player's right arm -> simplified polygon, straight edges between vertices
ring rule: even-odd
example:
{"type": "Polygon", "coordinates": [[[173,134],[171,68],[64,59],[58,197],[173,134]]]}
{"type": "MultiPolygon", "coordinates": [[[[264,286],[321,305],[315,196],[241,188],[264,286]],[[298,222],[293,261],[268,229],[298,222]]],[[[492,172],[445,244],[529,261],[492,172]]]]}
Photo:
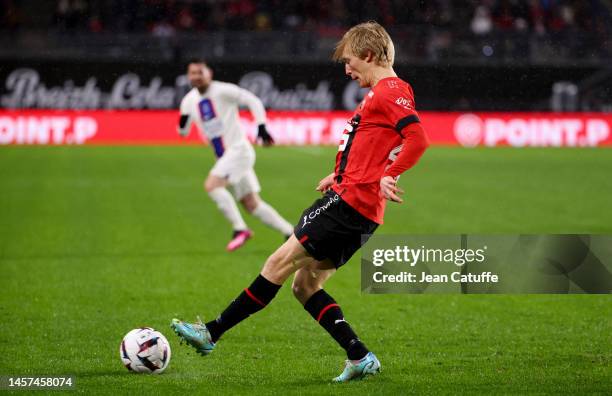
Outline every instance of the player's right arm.
{"type": "Polygon", "coordinates": [[[180,136],[185,137],[189,135],[191,128],[192,121],[192,117],[189,108],[189,101],[186,96],[181,102],[180,109],[180,115],[177,130],[180,136]]]}

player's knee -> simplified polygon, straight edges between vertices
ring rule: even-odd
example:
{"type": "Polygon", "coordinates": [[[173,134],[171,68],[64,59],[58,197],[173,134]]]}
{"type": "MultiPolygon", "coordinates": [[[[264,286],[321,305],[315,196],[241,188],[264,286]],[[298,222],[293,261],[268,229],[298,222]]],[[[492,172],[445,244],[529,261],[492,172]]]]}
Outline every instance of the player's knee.
{"type": "Polygon", "coordinates": [[[292,284],[292,290],[294,297],[300,301],[302,301],[306,293],[305,289],[303,285],[299,283],[294,281],[292,284]]]}
{"type": "Polygon", "coordinates": [[[257,202],[253,202],[249,201],[249,203],[245,205],[245,207],[248,212],[252,214],[256,209],[258,205],[258,203],[257,202]]]}
{"type": "Polygon", "coordinates": [[[251,195],[244,197],[241,201],[246,211],[252,214],[255,210],[259,204],[259,202],[257,198],[251,195]]]}
{"type": "Polygon", "coordinates": [[[292,284],[292,290],[294,297],[300,301],[303,305],[317,290],[321,289],[318,285],[314,285],[303,281],[298,278],[295,278],[292,284]]]}
{"type": "Polygon", "coordinates": [[[205,191],[209,193],[215,189],[221,187],[223,187],[223,183],[219,181],[219,179],[215,177],[211,176],[208,176],[204,183],[204,187],[205,191]]]}
{"type": "Polygon", "coordinates": [[[210,180],[211,179],[206,179],[204,183],[204,188],[207,193],[210,193],[213,189],[214,191],[215,186],[213,184],[210,180]]]}

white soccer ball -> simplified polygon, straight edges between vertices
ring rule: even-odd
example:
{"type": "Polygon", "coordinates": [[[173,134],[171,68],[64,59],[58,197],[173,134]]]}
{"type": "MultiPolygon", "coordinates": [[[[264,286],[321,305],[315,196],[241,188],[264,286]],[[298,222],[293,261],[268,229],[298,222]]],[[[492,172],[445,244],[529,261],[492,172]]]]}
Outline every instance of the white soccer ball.
{"type": "Polygon", "coordinates": [[[171,349],[167,340],[160,332],[148,327],[144,327],[132,330],[126,334],[121,343],[119,351],[122,362],[128,370],[140,373],[151,373],[158,374],[163,372],[167,367],[170,361],[171,355],[171,349]]]}

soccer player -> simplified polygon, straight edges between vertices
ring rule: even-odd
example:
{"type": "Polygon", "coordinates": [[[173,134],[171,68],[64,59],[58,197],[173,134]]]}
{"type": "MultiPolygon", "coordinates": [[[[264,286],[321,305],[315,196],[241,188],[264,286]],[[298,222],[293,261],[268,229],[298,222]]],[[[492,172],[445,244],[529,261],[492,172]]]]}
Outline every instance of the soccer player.
{"type": "Polygon", "coordinates": [[[221,336],[232,327],[268,305],[291,274],[295,273],[292,286],[293,292],[304,308],[336,341],[346,352],[348,357],[343,372],[333,381],[344,382],[380,372],[380,362],[359,338],[346,320],[339,305],[323,288],[324,284],[361,246],[383,221],[386,200],[401,203],[402,190],[396,185],[399,175],[416,164],[428,146],[428,140],[415,109],[413,91],[409,84],[397,77],[393,69],[394,47],[390,37],[383,27],[373,21],[351,27],[335,47],[334,59],[344,62],[346,74],[362,86],[371,88],[346,125],[338,150],[334,172],[321,180],[316,188],[325,195],[304,211],[290,238],[267,259],[259,275],[216,319],[207,323],[188,323],[174,318],[171,325],[179,336],[203,355],[211,353],[221,336]]]}
{"type": "Polygon", "coordinates": [[[253,168],[255,161],[255,152],[241,127],[238,112],[239,106],[247,106],[258,125],[258,137],[266,147],[275,143],[265,127],[266,113],[262,102],[252,93],[233,84],[213,80],[211,70],[203,60],[196,59],[188,63],[187,75],[193,88],[183,99],[180,106],[179,134],[184,137],[188,136],[193,120],[198,126],[200,131],[208,140],[214,150],[217,160],[204,183],[204,188],[233,228],[233,235],[226,248],[232,251],[242,246],[253,234],[244,221],[235,201],[240,201],[247,212],[258,218],[265,224],[280,232],[287,238],[292,234],[293,227],[271,206],[259,197],[260,185],[253,168]],[[233,188],[234,198],[227,189],[228,184],[233,188]]]}

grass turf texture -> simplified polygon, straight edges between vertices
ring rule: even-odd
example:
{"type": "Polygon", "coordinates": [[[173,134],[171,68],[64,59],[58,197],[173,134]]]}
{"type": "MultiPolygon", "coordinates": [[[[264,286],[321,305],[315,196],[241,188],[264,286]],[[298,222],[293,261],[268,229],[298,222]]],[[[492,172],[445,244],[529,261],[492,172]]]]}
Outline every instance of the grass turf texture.
{"type": "MultiPolygon", "coordinates": [[[[327,290],[339,301],[349,321],[382,362],[383,374],[358,383],[331,385],[327,382],[340,372],[344,354],[293,298],[287,284],[269,307],[226,334],[211,357],[202,358],[180,344],[168,327],[172,316],[192,320],[197,313],[211,319],[255,277],[266,256],[282,242],[282,237],[246,216],[256,235],[244,248],[229,255],[223,249],[232,231],[200,187],[213,159],[207,148],[183,147],[0,147],[0,375],[75,374],[78,392],[176,394],[188,392],[239,394],[472,393],[611,393],[612,305],[609,296],[554,295],[532,296],[392,295],[361,295],[359,289],[359,253],[328,282],[327,290]],[[156,376],[130,374],[120,363],[118,345],[124,333],[143,324],[165,332],[172,346],[173,358],[166,373],[156,376]]],[[[603,149],[484,149],[432,148],[417,167],[401,178],[406,192],[404,205],[390,205],[381,233],[514,233],[612,233],[612,151],[603,149]]],[[[313,189],[320,178],[332,171],[334,148],[276,148],[258,151],[257,171],[263,186],[262,196],[293,223],[318,194],[313,189]]]]}

